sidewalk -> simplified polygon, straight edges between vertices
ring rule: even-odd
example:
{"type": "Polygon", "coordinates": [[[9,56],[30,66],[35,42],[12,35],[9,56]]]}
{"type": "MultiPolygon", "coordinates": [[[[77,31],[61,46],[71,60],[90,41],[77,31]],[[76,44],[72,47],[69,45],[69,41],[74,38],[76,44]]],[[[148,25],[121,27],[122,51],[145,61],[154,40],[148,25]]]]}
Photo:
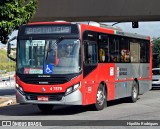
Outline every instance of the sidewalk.
{"type": "Polygon", "coordinates": [[[12,81],[11,83],[7,81],[3,81],[5,82],[0,82],[0,107],[2,107],[15,104],[16,102],[15,94],[13,95],[13,93],[11,91],[8,93],[5,92],[9,90],[14,90],[15,86],[15,81],[12,81]],[[11,92],[12,94],[10,94],[11,92]]]}
{"type": "Polygon", "coordinates": [[[11,96],[7,97],[0,96],[0,107],[2,107],[16,104],[16,100],[15,96],[11,96]]]}
{"type": "MultiPolygon", "coordinates": [[[[1,74],[0,75],[0,92],[2,92],[4,91],[2,90],[10,89],[14,89],[15,88],[15,84],[14,75],[15,72],[9,72],[11,73],[1,74]],[[11,78],[11,80],[10,81],[7,79],[11,78]],[[4,80],[6,81],[1,81],[4,80]]],[[[6,95],[8,96],[1,94],[3,93],[1,93],[0,98],[0,107],[2,107],[10,105],[16,104],[16,100],[15,95],[8,95],[10,96],[6,95]]]]}

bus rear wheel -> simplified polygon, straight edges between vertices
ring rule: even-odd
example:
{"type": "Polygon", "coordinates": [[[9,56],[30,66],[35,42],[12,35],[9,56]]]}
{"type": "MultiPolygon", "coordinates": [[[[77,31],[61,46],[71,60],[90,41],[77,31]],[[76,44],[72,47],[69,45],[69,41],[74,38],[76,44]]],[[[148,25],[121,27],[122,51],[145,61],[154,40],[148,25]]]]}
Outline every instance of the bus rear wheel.
{"type": "Polygon", "coordinates": [[[137,101],[138,97],[138,85],[136,81],[133,81],[133,83],[131,93],[131,97],[129,99],[130,102],[135,103],[137,101]]]}
{"type": "Polygon", "coordinates": [[[107,104],[106,99],[107,101],[106,96],[106,92],[105,87],[101,84],[98,89],[97,92],[96,98],[96,102],[93,106],[94,110],[98,110],[96,111],[101,110],[103,110],[105,106],[106,108],[107,104]]]}
{"type": "Polygon", "coordinates": [[[51,112],[53,108],[53,105],[49,104],[39,104],[37,105],[40,111],[41,110],[43,112],[51,112]]]}

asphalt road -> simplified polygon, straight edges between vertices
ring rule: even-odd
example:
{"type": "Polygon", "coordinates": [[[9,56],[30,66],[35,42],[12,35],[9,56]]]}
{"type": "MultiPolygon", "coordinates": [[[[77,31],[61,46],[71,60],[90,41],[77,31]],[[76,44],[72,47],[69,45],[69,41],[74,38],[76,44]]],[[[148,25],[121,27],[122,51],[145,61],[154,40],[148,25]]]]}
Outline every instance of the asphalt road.
{"type": "Polygon", "coordinates": [[[0,89],[0,96],[15,96],[15,94],[16,92],[14,87],[10,88],[5,88],[7,89],[3,88],[5,89],[0,89]]]}
{"type": "MultiPolygon", "coordinates": [[[[151,90],[143,95],[139,96],[139,100],[135,103],[129,103],[123,100],[119,100],[108,102],[108,107],[101,111],[94,111],[89,109],[89,107],[73,106],[55,106],[54,110],[52,112],[48,113],[44,113],[40,112],[36,105],[20,105],[18,104],[6,107],[4,107],[0,108],[0,120],[156,120],[160,120],[160,90],[151,90]]],[[[117,129],[117,126],[113,127],[109,126],[101,127],[94,126],[86,127],[88,126],[84,126],[82,127],[86,129],[91,128],[91,129],[98,128],[106,128],[117,129]]],[[[159,129],[160,127],[141,127],[143,129],[148,129],[150,128],[155,129],[159,129]]],[[[136,129],[140,127],[137,127],[138,126],[132,127],[127,127],[118,127],[123,129],[132,128],[136,129]]],[[[57,127],[56,127],[47,126],[42,128],[46,128],[49,129],[56,128],[64,128],[62,127],[57,127]]],[[[66,126],[65,128],[71,129],[74,128],[74,127],[70,127],[66,126]]],[[[80,128],[80,126],[78,126],[75,128],[80,128]]],[[[34,128],[36,127],[31,127],[34,128]]],[[[74,125],[74,121],[73,122],[74,125]]]]}

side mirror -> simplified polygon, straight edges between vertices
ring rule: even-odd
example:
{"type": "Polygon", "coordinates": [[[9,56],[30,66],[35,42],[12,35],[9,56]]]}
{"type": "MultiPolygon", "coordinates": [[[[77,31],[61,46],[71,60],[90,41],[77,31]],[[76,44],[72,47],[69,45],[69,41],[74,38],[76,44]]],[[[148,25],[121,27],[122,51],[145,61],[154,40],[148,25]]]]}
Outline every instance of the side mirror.
{"type": "Polygon", "coordinates": [[[14,61],[16,61],[16,58],[14,58],[10,56],[11,52],[11,43],[10,42],[18,38],[16,36],[12,38],[8,41],[7,52],[7,54],[8,58],[9,58],[14,61]]]}
{"type": "Polygon", "coordinates": [[[8,56],[10,53],[11,55],[11,46],[10,42],[8,42],[7,51],[8,56]]]}

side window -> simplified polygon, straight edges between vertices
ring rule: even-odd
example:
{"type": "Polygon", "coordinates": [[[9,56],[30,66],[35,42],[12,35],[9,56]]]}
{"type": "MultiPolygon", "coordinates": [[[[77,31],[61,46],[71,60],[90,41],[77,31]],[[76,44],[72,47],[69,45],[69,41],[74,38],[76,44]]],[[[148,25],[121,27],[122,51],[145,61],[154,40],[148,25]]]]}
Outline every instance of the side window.
{"type": "Polygon", "coordinates": [[[120,37],[119,41],[120,43],[120,48],[119,48],[121,56],[120,54],[120,62],[125,63],[131,62],[130,61],[130,52],[128,39],[123,37],[120,37]]]}
{"type": "Polygon", "coordinates": [[[131,58],[131,62],[135,63],[139,63],[140,61],[140,43],[139,42],[141,41],[137,40],[131,40],[130,43],[130,50],[131,58]]]}
{"type": "Polygon", "coordinates": [[[146,41],[146,63],[149,63],[150,61],[150,42],[148,41],[146,41]]]}
{"type": "Polygon", "coordinates": [[[110,61],[109,50],[109,39],[107,35],[99,35],[99,46],[98,55],[98,59],[100,63],[109,62],[110,61]]]}
{"type": "Polygon", "coordinates": [[[140,46],[140,62],[143,63],[148,63],[149,61],[149,56],[150,58],[149,51],[150,51],[149,48],[149,42],[145,41],[141,41],[140,46]]]}
{"type": "Polygon", "coordinates": [[[85,44],[85,64],[88,65],[93,65],[97,64],[97,46],[96,42],[92,41],[86,41],[85,44]]]}
{"type": "Polygon", "coordinates": [[[147,45],[146,45],[145,41],[141,41],[140,46],[140,61],[141,63],[145,63],[146,61],[146,55],[147,57],[146,52],[147,52],[146,49],[147,45]]]}
{"type": "Polygon", "coordinates": [[[109,52],[110,56],[110,62],[120,62],[120,57],[119,44],[119,39],[116,37],[111,37],[109,38],[109,42],[110,54],[109,52]]]}

